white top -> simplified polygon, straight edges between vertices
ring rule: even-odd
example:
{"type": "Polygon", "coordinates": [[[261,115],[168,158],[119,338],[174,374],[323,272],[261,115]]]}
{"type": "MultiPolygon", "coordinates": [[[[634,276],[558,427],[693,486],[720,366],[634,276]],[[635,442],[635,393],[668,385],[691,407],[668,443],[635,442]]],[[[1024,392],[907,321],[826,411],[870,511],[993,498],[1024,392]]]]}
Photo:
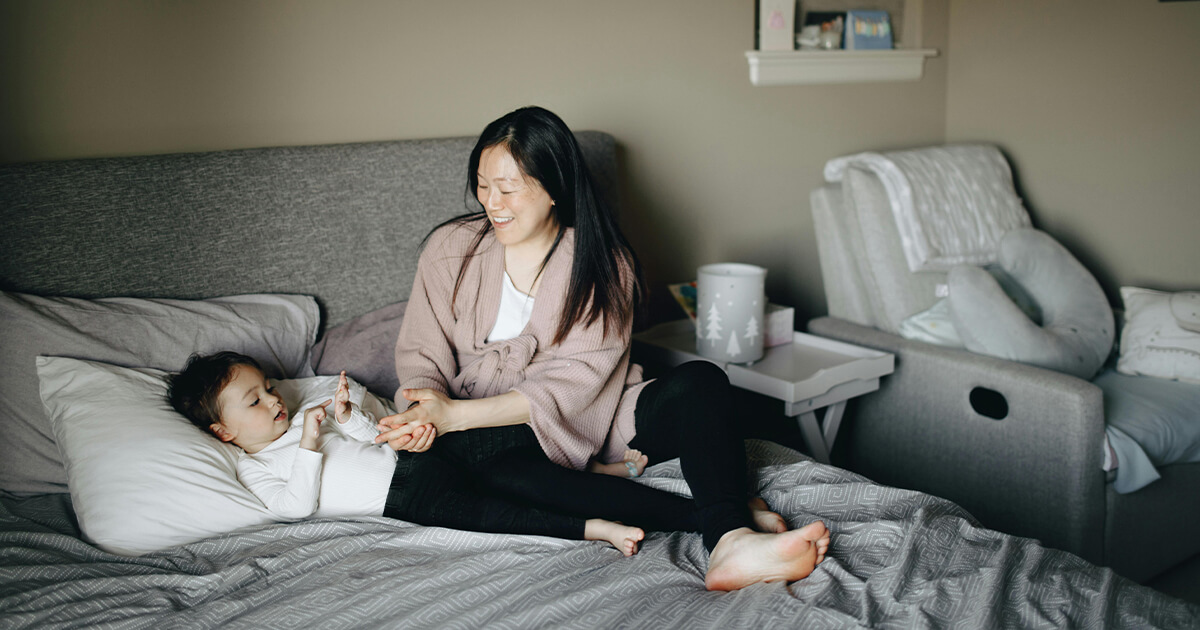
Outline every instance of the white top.
{"type": "Polygon", "coordinates": [[[339,516],[381,516],[395,467],[396,453],[385,443],[377,445],[372,442],[378,434],[375,417],[353,401],[362,399],[363,386],[351,382],[352,415],[344,425],[337,422],[331,404],[321,425],[317,452],[299,448],[305,410],[333,397],[332,391],[300,401],[287,432],[258,453],[241,453],[238,463],[238,479],[275,515],[284,519],[339,516]]]}
{"type": "Polygon", "coordinates": [[[533,297],[521,292],[516,288],[509,275],[505,271],[503,278],[501,300],[495,325],[486,339],[488,343],[516,338],[523,331],[531,318],[534,302],[533,297]]]}

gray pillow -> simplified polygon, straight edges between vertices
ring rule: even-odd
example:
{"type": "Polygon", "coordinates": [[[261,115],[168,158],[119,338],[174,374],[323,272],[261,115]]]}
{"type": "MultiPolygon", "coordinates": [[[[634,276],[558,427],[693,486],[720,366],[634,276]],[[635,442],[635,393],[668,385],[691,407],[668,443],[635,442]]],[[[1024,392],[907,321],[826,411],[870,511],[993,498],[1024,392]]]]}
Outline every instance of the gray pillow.
{"type": "Polygon", "coordinates": [[[1006,233],[999,244],[999,265],[1036,303],[1041,312],[1042,324],[1030,319],[1006,293],[994,275],[979,267],[964,265],[953,268],[948,275],[950,312],[952,320],[967,349],[978,353],[1031,364],[1091,379],[1105,362],[1113,347],[1114,327],[1113,313],[1098,282],[1062,245],[1043,232],[1030,228],[1022,228],[1006,233]]]}
{"type": "Polygon", "coordinates": [[[312,361],[315,373],[319,375],[336,375],[343,369],[352,378],[365,386],[371,392],[386,399],[392,399],[399,387],[395,366],[395,346],[407,303],[403,301],[389,305],[368,313],[329,330],[318,344],[313,348],[312,361]]]}
{"type": "Polygon", "coordinates": [[[308,359],[319,321],[319,310],[313,297],[284,295],[246,295],[199,301],[119,298],[89,300],[70,298],[51,298],[0,291],[0,321],[4,329],[0,339],[0,445],[0,488],[12,492],[66,492],[66,473],[40,398],[35,361],[38,356],[60,356],[169,371],[179,371],[191,354],[233,350],[256,358],[270,377],[311,376],[308,359]]]}

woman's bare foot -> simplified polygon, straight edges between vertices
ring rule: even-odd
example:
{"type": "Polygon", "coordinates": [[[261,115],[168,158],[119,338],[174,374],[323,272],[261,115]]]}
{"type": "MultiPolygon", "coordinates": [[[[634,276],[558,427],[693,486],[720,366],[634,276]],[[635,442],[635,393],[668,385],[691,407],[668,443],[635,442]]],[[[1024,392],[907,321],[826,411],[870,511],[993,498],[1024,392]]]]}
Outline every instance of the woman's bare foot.
{"type": "Polygon", "coordinates": [[[736,590],[759,582],[794,581],[807,577],[824,557],[829,545],[829,533],[822,522],[817,521],[800,529],[778,534],[757,533],[747,528],[732,530],[722,537],[712,552],[705,581],[707,590],[736,590]]]}
{"type": "Polygon", "coordinates": [[[787,531],[787,524],[784,518],[778,514],[770,510],[765,501],[759,497],[754,497],[748,502],[751,512],[756,531],[767,533],[782,533],[787,531]]]}
{"type": "Polygon", "coordinates": [[[641,528],[627,526],[618,522],[601,519],[587,519],[585,523],[585,529],[584,536],[585,540],[598,540],[607,541],[628,557],[637,553],[639,544],[644,538],[645,534],[641,528]]]}
{"type": "Polygon", "coordinates": [[[641,475],[648,463],[648,457],[635,449],[627,449],[623,456],[623,461],[610,464],[604,464],[594,461],[590,463],[588,468],[589,472],[629,478],[637,477],[641,475]]]}

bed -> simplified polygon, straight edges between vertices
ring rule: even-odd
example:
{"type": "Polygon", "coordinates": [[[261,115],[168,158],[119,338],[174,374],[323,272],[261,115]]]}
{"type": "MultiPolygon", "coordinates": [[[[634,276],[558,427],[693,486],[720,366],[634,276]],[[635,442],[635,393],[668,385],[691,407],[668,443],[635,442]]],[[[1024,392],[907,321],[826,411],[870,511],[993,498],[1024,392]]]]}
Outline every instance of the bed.
{"type": "MultiPolygon", "coordinates": [[[[752,478],[762,496],[795,526],[821,518],[834,534],[830,555],[809,578],[792,584],[760,584],[728,594],[703,590],[707,556],[697,533],[650,533],[638,555],[628,558],[603,543],[453,531],[383,518],[318,519],[246,526],[140,554],[115,553],[80,529],[94,522],[68,491],[62,436],[31,417],[17,417],[5,391],[0,409],[0,562],[0,628],[274,627],[817,627],[1197,627],[1200,608],[1155,592],[1064,552],[983,528],[959,506],[929,495],[882,486],[768,441],[747,441],[752,478]]],[[[375,392],[388,396],[390,348],[412,280],[418,246],[431,227],[465,208],[465,164],[473,139],[454,138],[51,162],[0,167],[0,248],[0,288],[11,301],[30,294],[102,305],[108,297],[197,301],[246,294],[316,296],[303,333],[305,365],[276,353],[281,375],[330,374],[343,367],[375,392]]],[[[615,140],[599,131],[577,134],[602,190],[619,204],[615,140]]],[[[101,343],[90,357],[82,344],[43,352],[137,367],[141,357],[101,343]]],[[[686,494],[676,461],[650,467],[639,482],[686,494]]],[[[35,365],[29,357],[11,362],[20,375],[0,378],[0,387],[37,387],[35,365]]],[[[33,337],[6,313],[0,347],[30,349],[33,337]]],[[[128,340],[158,351],[159,325],[128,340]]],[[[179,353],[144,363],[167,370],[179,353]]]]}

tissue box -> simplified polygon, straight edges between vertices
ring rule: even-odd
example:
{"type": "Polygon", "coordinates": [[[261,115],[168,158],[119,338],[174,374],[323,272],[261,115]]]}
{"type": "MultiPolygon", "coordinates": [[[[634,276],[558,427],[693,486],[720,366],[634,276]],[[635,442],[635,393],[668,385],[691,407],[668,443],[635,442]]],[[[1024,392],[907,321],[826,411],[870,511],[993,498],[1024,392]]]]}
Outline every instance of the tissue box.
{"type": "Polygon", "coordinates": [[[765,347],[771,347],[793,342],[794,334],[794,308],[768,303],[765,309],[765,332],[764,343],[765,347]]]}

